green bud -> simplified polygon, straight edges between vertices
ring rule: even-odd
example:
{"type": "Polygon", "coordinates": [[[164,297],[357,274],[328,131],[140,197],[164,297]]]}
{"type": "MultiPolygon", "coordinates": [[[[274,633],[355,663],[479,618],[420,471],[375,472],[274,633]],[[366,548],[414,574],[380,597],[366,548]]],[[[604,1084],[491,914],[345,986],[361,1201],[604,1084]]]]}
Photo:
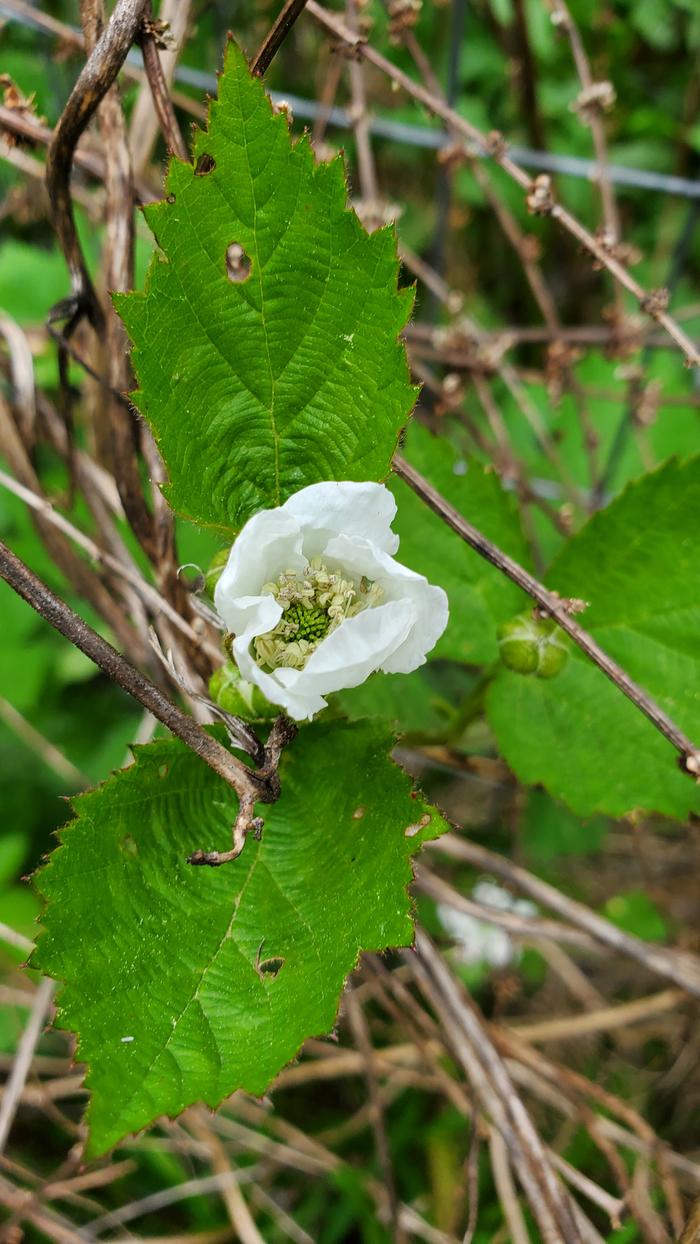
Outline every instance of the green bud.
{"type": "Polygon", "coordinates": [[[214,590],[224,568],[229,556],[230,548],[224,548],[217,551],[212,560],[205,574],[205,582],[206,590],[211,598],[214,594],[214,590]]]}
{"type": "Polygon", "coordinates": [[[251,722],[273,720],[280,712],[279,707],[271,704],[257,686],[242,678],[236,666],[231,662],[227,662],[213,673],[209,682],[209,693],[213,701],[227,712],[251,722]]]}
{"type": "Polygon", "coordinates": [[[517,616],[499,627],[497,634],[501,659],[507,667],[522,674],[533,674],[541,678],[553,678],[562,670],[568,658],[568,642],[564,634],[553,619],[536,617],[532,611],[517,616]]]}

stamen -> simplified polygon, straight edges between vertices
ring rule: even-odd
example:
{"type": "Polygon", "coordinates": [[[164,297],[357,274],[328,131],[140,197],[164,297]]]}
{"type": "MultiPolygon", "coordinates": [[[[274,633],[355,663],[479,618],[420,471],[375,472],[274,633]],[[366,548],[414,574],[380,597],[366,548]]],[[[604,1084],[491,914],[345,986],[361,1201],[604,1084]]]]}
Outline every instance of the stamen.
{"type": "Polygon", "coordinates": [[[273,630],[255,639],[254,647],[258,663],[269,670],[279,667],[303,668],[311,655],[322,641],[346,619],[380,602],[383,596],[383,588],[363,576],[358,587],[352,580],[344,579],[342,573],[325,566],[320,557],[314,557],[302,573],[289,569],[281,572],[277,579],[263,584],[262,594],[271,595],[282,605],[283,615],[273,630]]]}

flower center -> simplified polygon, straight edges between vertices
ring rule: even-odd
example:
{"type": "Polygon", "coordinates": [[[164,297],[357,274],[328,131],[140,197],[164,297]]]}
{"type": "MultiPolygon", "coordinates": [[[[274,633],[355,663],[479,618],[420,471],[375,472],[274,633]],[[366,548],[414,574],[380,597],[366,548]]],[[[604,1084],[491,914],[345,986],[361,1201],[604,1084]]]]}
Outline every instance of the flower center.
{"type": "Polygon", "coordinates": [[[316,647],[345,620],[379,603],[383,596],[382,587],[363,578],[359,584],[343,577],[343,572],[327,567],[318,557],[311,560],[304,571],[284,570],[277,579],[262,586],[262,593],[273,595],[283,608],[283,614],[274,629],[254,640],[255,653],[259,665],[270,670],[279,667],[303,668],[316,647]]]}

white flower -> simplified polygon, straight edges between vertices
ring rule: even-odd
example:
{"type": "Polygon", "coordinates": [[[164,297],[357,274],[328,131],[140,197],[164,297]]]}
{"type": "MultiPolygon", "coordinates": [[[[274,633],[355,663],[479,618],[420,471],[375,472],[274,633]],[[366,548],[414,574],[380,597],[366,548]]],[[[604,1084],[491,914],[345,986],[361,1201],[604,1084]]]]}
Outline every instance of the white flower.
{"type": "MultiPolygon", "coordinates": [[[[445,930],[455,939],[455,957],[464,964],[486,963],[493,967],[500,968],[519,958],[520,952],[505,928],[456,909],[445,903],[439,903],[437,907],[437,914],[445,930]]],[[[472,890],[472,899],[481,905],[531,918],[537,914],[537,907],[526,899],[514,899],[509,892],[492,880],[481,879],[472,890]]]]}
{"type": "Polygon", "coordinates": [[[390,528],[397,508],[392,495],[382,484],[328,481],[301,489],[279,508],[259,512],[247,522],[236,540],[214,591],[216,608],[234,638],[231,650],[243,678],[257,685],[267,698],[297,720],[308,719],[327,705],[324,695],[362,683],[372,672],[407,673],[422,665],[448,623],[448,604],[445,592],[393,559],[400,541],[390,528]]]}

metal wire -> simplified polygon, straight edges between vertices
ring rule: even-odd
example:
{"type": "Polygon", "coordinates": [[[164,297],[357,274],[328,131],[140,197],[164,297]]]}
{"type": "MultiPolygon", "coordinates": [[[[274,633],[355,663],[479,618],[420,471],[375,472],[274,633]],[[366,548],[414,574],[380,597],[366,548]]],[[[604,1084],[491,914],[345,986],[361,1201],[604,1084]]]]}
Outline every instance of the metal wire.
{"type": "MultiPolygon", "coordinates": [[[[612,163],[605,166],[608,179],[617,184],[692,199],[700,199],[700,182],[677,176],[612,163]]],[[[508,147],[510,155],[526,168],[595,181],[600,173],[596,161],[581,157],[549,153],[514,144],[508,147]]],[[[370,132],[375,137],[419,148],[438,150],[453,145],[453,139],[441,129],[397,121],[387,117],[374,116],[370,124],[370,132]]],[[[352,122],[345,108],[337,106],[327,110],[314,101],[289,93],[269,92],[274,102],[287,101],[295,117],[304,120],[315,120],[323,110],[329,126],[345,130],[352,130],[352,122]]],[[[180,64],[175,68],[175,80],[215,97],[217,90],[217,80],[215,75],[180,64]]],[[[0,16],[49,36],[53,34],[44,24],[40,13],[35,17],[24,11],[20,15],[11,4],[0,0],[0,16]]],[[[133,49],[127,57],[127,63],[142,70],[143,64],[140,53],[133,49]]],[[[475,147],[472,155],[482,158],[483,152],[475,147]]],[[[76,36],[81,33],[74,27],[68,27],[76,36]]]]}

